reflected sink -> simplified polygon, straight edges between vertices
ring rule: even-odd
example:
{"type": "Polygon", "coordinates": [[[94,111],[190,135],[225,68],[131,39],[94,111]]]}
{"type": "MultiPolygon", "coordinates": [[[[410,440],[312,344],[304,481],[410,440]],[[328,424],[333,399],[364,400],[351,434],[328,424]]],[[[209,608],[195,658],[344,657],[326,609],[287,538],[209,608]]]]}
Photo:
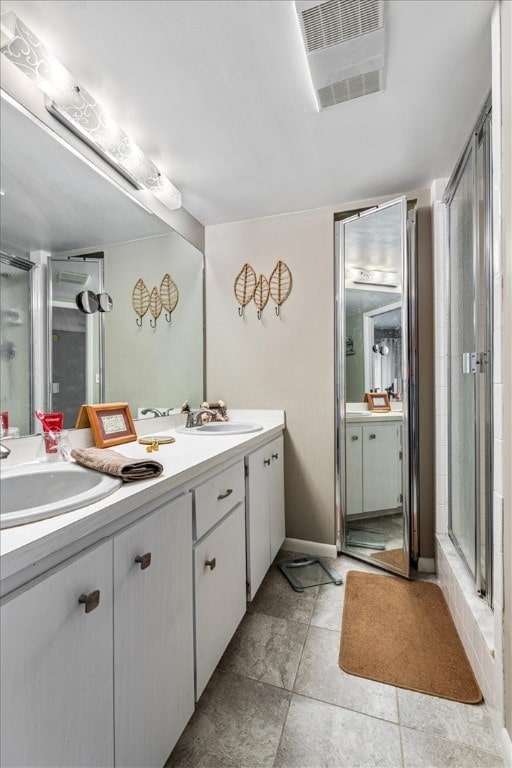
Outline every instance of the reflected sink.
{"type": "Polygon", "coordinates": [[[256,432],[262,430],[263,426],[255,423],[245,422],[211,422],[199,426],[190,428],[184,427],[179,427],[176,431],[184,434],[195,435],[235,435],[256,432]]]}
{"type": "Polygon", "coordinates": [[[0,529],[44,519],[86,506],[105,498],[121,486],[123,482],[120,478],[94,471],[77,464],[76,463],[44,463],[20,465],[12,468],[2,468],[0,487],[1,512],[0,517],[0,529]]]}

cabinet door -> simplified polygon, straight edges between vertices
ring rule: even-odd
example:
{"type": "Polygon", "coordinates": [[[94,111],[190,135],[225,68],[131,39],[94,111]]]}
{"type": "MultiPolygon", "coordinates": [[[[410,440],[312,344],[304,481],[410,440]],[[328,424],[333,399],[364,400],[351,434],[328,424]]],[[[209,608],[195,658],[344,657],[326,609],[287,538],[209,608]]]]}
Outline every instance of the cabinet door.
{"type": "Polygon", "coordinates": [[[270,541],[270,564],[274,559],[285,540],[285,508],[284,485],[284,467],[283,438],[279,437],[270,444],[270,453],[271,463],[269,468],[270,472],[269,493],[270,541]]]}
{"type": "Polygon", "coordinates": [[[346,433],[346,512],[348,516],[360,514],[363,510],[363,459],[362,430],[361,426],[346,426],[346,433]]]}
{"type": "Polygon", "coordinates": [[[193,598],[192,575],[192,518],[191,499],[189,493],[137,522],[114,538],[114,658],[115,702],[115,766],[158,766],[163,765],[193,712],[193,598]]]}
{"type": "Polygon", "coordinates": [[[196,664],[196,700],[198,700],[242,618],[246,609],[245,532],[245,521],[243,504],[239,504],[232,512],[194,547],[195,600],[196,664]]]}
{"type": "Polygon", "coordinates": [[[4,599],[1,610],[1,766],[67,766],[112,766],[114,758],[113,745],[112,594],[112,542],[106,542],[56,570],[33,585],[4,599]],[[85,613],[85,604],[78,602],[81,595],[88,595],[99,589],[99,605],[85,613]]]}
{"type": "Polygon", "coordinates": [[[396,508],[400,504],[397,466],[401,466],[399,459],[400,442],[399,437],[399,426],[393,424],[387,425],[363,425],[363,497],[364,511],[376,511],[396,508]]]}
{"type": "Polygon", "coordinates": [[[253,599],[270,565],[270,534],[269,511],[269,468],[271,464],[271,453],[269,445],[265,445],[246,457],[248,475],[246,489],[247,557],[247,579],[249,587],[248,600],[253,599]]]}

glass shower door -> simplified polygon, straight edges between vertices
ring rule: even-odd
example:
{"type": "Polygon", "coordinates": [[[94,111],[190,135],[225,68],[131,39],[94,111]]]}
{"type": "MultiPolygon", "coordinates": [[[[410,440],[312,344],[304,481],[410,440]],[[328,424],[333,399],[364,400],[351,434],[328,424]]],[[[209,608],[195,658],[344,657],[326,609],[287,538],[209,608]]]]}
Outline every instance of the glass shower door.
{"type": "Polygon", "coordinates": [[[476,296],[475,291],[476,287],[474,269],[475,254],[474,227],[475,171],[474,148],[471,144],[452,198],[448,206],[449,224],[449,344],[450,366],[448,405],[450,438],[449,443],[449,468],[451,505],[450,534],[459,549],[472,574],[476,576],[476,451],[475,428],[476,398],[475,376],[471,374],[471,367],[476,361],[471,357],[477,349],[474,317],[476,296]]]}
{"type": "Polygon", "coordinates": [[[490,374],[492,355],[492,281],[490,256],[491,226],[490,111],[486,111],[478,124],[449,186],[447,197],[449,264],[448,284],[449,370],[448,386],[449,460],[449,533],[474,579],[477,591],[492,602],[492,530],[491,526],[492,416],[492,383],[490,374]]]}

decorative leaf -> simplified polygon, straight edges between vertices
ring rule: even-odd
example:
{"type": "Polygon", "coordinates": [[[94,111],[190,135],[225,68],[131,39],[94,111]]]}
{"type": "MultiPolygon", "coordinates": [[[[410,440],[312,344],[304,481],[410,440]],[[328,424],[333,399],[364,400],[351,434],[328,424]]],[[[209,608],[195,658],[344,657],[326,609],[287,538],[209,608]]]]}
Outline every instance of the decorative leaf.
{"type": "Polygon", "coordinates": [[[162,311],[162,303],[158,289],[154,287],[151,292],[150,299],[150,310],[151,314],[155,320],[159,317],[162,311]]]}
{"type": "Polygon", "coordinates": [[[246,263],[236,278],[234,284],[234,293],[237,300],[242,307],[246,306],[251,301],[253,297],[256,285],[256,274],[252,266],[246,263]]]}
{"type": "Polygon", "coordinates": [[[179,300],[179,290],[169,274],[168,273],[163,276],[160,286],[160,297],[164,309],[171,313],[175,308],[179,300]]]}
{"type": "Polygon", "coordinates": [[[258,279],[255,289],[254,294],[254,301],[258,309],[258,310],[262,311],[266,305],[268,301],[269,295],[269,283],[266,277],[262,273],[258,279]]]}
{"type": "Polygon", "coordinates": [[[292,284],[292,273],[284,261],[278,261],[270,277],[270,293],[275,303],[279,306],[285,301],[291,292],[292,284]]]}
{"type": "Polygon", "coordinates": [[[135,311],[141,318],[147,313],[150,303],[150,294],[142,278],[140,278],[135,285],[132,294],[132,304],[135,311]]]}

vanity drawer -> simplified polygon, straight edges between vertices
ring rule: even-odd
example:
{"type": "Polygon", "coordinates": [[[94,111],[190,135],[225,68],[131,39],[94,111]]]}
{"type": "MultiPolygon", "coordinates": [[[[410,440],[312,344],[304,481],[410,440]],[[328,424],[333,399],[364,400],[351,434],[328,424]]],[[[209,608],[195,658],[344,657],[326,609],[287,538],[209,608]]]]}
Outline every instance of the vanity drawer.
{"type": "Polygon", "coordinates": [[[245,487],[244,462],[242,460],[222,471],[209,480],[194,489],[195,501],[194,540],[198,540],[214,525],[220,520],[235,506],[240,502],[244,501],[245,487]]]}

